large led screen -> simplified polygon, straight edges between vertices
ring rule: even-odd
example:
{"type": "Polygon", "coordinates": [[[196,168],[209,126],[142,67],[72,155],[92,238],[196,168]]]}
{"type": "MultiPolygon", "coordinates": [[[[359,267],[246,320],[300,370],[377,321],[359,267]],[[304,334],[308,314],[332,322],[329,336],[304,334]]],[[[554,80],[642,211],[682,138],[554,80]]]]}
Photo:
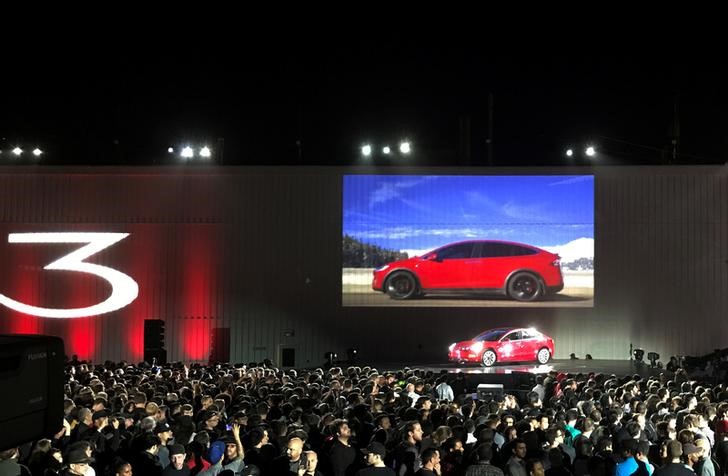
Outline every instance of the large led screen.
{"type": "Polygon", "coordinates": [[[345,175],[343,184],[342,303],[346,306],[592,307],[594,298],[594,177],[590,175],[488,176],[422,175],[345,175]]]}

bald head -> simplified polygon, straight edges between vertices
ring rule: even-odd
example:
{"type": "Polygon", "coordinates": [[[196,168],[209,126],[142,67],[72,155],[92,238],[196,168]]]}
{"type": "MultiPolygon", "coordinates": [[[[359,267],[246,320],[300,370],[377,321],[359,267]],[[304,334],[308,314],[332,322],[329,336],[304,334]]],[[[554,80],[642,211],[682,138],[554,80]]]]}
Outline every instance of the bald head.
{"type": "Polygon", "coordinates": [[[288,442],[287,446],[286,453],[290,461],[294,462],[299,460],[301,456],[303,449],[303,445],[304,443],[302,439],[297,437],[292,437],[288,442]]]}

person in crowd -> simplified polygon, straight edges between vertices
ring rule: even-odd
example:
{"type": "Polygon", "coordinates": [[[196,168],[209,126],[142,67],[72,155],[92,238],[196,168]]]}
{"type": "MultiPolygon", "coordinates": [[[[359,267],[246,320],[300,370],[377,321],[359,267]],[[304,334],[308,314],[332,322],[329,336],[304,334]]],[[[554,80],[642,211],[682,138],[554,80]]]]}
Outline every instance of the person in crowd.
{"type": "Polygon", "coordinates": [[[66,375],[63,425],[49,438],[0,452],[0,476],[5,468],[38,476],[73,474],[108,476],[118,474],[216,476],[225,474],[351,476],[355,474],[429,474],[433,472],[446,476],[469,474],[536,476],[563,474],[571,470],[575,476],[650,476],[676,476],[689,466],[700,476],[722,476],[728,461],[728,389],[722,377],[711,382],[692,377],[680,369],[657,376],[548,373],[537,376],[537,385],[529,392],[482,400],[465,398],[468,381],[461,373],[450,382],[445,375],[409,368],[387,372],[357,366],[282,371],[268,365],[220,364],[213,366],[172,363],[157,367],[108,362],[101,365],[70,363],[66,375]],[[437,392],[444,380],[453,389],[453,399],[437,392]],[[364,457],[356,450],[365,445],[364,457]],[[612,442],[620,459],[612,454],[612,442]]]}
{"type": "Polygon", "coordinates": [[[361,450],[365,457],[366,467],[357,471],[356,476],[396,476],[394,470],[386,466],[384,461],[387,455],[385,445],[377,441],[373,441],[365,448],[361,450]]]}
{"type": "Polygon", "coordinates": [[[403,438],[396,450],[395,463],[395,470],[399,476],[412,476],[421,468],[422,464],[419,446],[422,440],[423,434],[420,422],[414,421],[410,421],[405,423],[402,429],[403,438]]]}
{"type": "Polygon", "coordinates": [[[173,444],[168,446],[170,463],[162,472],[162,476],[190,476],[191,472],[189,467],[185,463],[186,455],[186,451],[184,446],[180,444],[173,444]]]}
{"type": "Polygon", "coordinates": [[[422,466],[415,474],[418,476],[440,476],[441,474],[439,449],[432,447],[423,451],[421,456],[422,462],[422,466]]]}
{"type": "Polygon", "coordinates": [[[349,469],[354,463],[356,456],[356,450],[351,446],[350,441],[352,433],[347,420],[343,419],[338,419],[331,424],[333,439],[328,455],[333,476],[345,476],[350,473],[349,469]]]}
{"type": "Polygon", "coordinates": [[[671,440],[666,444],[666,451],[667,463],[663,466],[654,472],[654,476],[695,476],[694,471],[683,463],[682,459],[683,453],[683,446],[679,441],[671,440]]]}
{"type": "Polygon", "coordinates": [[[299,468],[298,472],[298,476],[323,476],[323,473],[317,469],[318,467],[318,456],[316,452],[310,450],[304,452],[302,458],[302,464],[299,468]]]}
{"type": "Polygon", "coordinates": [[[493,447],[491,443],[487,442],[482,442],[475,450],[475,462],[466,468],[465,476],[504,476],[503,472],[500,468],[493,466],[490,462],[493,455],[493,447]]]}
{"type": "Polygon", "coordinates": [[[284,454],[274,459],[271,464],[271,469],[270,473],[283,476],[286,475],[298,475],[300,467],[303,465],[302,461],[302,457],[304,445],[304,440],[296,436],[289,439],[286,446],[286,450],[284,454]]]}

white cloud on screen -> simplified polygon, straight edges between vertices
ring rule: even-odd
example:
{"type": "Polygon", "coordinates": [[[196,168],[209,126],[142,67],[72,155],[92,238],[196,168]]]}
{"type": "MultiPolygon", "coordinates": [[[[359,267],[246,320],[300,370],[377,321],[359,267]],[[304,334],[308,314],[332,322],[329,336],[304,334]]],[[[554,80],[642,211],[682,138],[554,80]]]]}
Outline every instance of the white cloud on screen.
{"type": "Polygon", "coordinates": [[[566,179],[551,183],[547,184],[550,186],[555,186],[568,185],[588,181],[592,181],[594,176],[577,176],[575,177],[566,179]]]}
{"type": "Polygon", "coordinates": [[[432,176],[427,176],[419,178],[403,178],[402,180],[395,182],[383,182],[377,189],[373,191],[369,197],[369,207],[370,209],[379,204],[383,204],[389,201],[402,196],[404,191],[436,179],[438,177],[432,176]]]}
{"type": "Polygon", "coordinates": [[[398,240],[419,237],[436,237],[451,238],[455,237],[463,240],[480,238],[485,236],[492,237],[498,236],[503,237],[511,235],[515,232],[509,229],[491,228],[487,229],[474,227],[456,228],[423,228],[403,226],[390,228],[359,232],[354,233],[355,237],[361,239],[387,239],[398,240]]]}

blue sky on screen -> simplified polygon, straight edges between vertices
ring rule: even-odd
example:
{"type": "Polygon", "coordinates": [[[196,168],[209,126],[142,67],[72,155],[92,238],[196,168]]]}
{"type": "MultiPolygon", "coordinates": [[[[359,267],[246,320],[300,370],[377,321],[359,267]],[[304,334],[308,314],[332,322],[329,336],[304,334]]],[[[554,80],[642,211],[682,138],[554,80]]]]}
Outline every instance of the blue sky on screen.
{"type": "Polygon", "coordinates": [[[344,177],[343,233],[367,243],[398,250],[429,250],[451,242],[473,239],[491,239],[520,242],[538,246],[559,246],[580,238],[594,238],[594,176],[423,176],[401,175],[348,175],[344,177]]]}

